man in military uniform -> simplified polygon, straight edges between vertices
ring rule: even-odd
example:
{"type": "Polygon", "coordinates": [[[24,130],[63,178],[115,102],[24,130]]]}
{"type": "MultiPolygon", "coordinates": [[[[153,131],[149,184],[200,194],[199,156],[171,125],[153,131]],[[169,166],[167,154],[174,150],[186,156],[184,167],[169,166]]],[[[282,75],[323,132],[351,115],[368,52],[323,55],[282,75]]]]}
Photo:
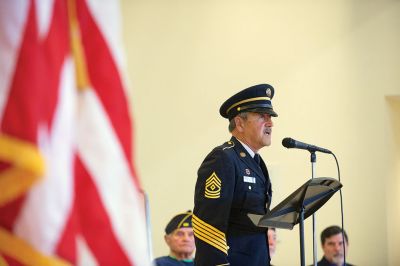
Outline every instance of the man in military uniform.
{"type": "Polygon", "coordinates": [[[231,140],[213,149],[207,156],[198,170],[198,176],[195,191],[195,204],[192,223],[195,236],[196,249],[195,266],[204,266],[228,265],[235,266],[261,266],[270,265],[270,258],[268,249],[267,228],[256,227],[248,217],[248,213],[264,215],[268,208],[272,195],[271,185],[266,165],[257,152],[263,147],[270,146],[273,123],[271,118],[278,116],[273,109],[271,101],[274,95],[274,88],[267,84],[260,84],[242,90],[225,101],[220,108],[220,115],[229,120],[229,130],[232,135],[231,140]]]}

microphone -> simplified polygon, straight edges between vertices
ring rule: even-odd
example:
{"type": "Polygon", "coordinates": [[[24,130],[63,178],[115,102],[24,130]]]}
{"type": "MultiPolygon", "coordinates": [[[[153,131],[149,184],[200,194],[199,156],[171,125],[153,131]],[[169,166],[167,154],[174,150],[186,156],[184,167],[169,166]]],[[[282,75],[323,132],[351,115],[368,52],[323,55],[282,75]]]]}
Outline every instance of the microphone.
{"type": "Polygon", "coordinates": [[[298,141],[291,138],[284,138],[282,141],[282,145],[287,148],[294,148],[307,150],[310,152],[314,152],[318,151],[320,152],[332,154],[332,153],[330,150],[316,146],[298,141]]]}

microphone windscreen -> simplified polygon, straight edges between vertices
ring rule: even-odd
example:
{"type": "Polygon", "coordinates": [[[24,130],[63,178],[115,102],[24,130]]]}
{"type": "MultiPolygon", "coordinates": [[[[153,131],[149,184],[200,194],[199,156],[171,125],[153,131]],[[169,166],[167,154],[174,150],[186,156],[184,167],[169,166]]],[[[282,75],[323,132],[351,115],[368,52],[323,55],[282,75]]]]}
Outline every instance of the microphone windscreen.
{"type": "Polygon", "coordinates": [[[294,142],[292,138],[284,138],[282,141],[282,145],[287,148],[293,148],[294,146],[294,142]]]}

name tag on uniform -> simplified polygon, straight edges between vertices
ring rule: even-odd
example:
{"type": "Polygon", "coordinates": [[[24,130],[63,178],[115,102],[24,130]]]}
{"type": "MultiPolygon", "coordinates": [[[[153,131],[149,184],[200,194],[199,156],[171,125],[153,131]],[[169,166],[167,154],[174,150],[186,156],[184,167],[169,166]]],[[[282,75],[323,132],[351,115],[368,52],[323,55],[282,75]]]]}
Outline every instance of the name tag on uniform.
{"type": "Polygon", "coordinates": [[[247,176],[243,176],[243,181],[247,183],[251,183],[255,184],[256,183],[256,179],[255,177],[247,176]]]}

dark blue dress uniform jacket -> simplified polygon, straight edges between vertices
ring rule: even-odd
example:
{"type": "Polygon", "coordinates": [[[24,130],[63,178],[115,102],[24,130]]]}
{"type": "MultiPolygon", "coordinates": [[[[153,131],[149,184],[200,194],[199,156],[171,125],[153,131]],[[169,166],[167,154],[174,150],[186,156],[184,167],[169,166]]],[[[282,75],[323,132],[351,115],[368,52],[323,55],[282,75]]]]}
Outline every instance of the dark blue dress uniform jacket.
{"type": "Polygon", "coordinates": [[[229,265],[234,266],[261,266],[270,265],[266,228],[256,227],[247,216],[248,213],[265,214],[272,194],[270,181],[266,166],[263,160],[259,166],[237,139],[232,136],[231,140],[216,148],[206,157],[198,171],[198,177],[195,190],[195,205],[192,220],[196,245],[195,266],[202,266],[229,265]]]}

